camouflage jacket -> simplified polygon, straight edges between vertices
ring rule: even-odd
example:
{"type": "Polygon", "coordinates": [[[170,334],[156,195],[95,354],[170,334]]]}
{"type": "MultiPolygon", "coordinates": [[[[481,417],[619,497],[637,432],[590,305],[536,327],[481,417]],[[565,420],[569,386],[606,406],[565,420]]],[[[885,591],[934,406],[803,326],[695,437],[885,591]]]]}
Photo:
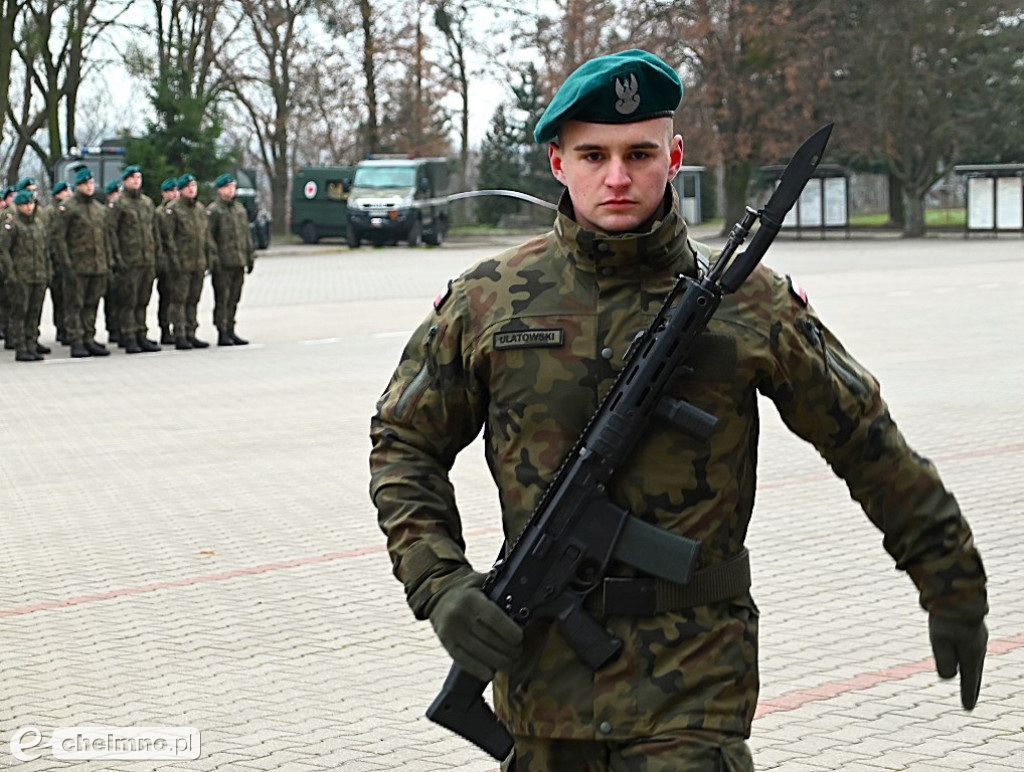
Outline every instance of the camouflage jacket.
{"type": "Polygon", "coordinates": [[[205,210],[197,198],[191,199],[181,196],[164,209],[162,217],[167,220],[161,230],[163,242],[173,270],[191,273],[202,272],[209,268],[210,245],[205,210]]]}
{"type": "Polygon", "coordinates": [[[248,218],[245,208],[237,200],[225,201],[219,197],[207,207],[208,224],[213,252],[213,261],[218,268],[243,268],[253,264],[255,253],[250,232],[248,218]]]}
{"type": "Polygon", "coordinates": [[[0,229],[0,267],[6,280],[26,284],[46,284],[49,274],[49,262],[47,252],[47,235],[45,221],[36,211],[30,217],[19,212],[16,216],[6,219],[0,229]]]}
{"type": "Polygon", "coordinates": [[[57,213],[50,219],[50,232],[54,251],[61,266],[83,275],[97,275],[106,273],[114,266],[108,235],[107,223],[108,211],[106,207],[91,196],[77,192],[57,207],[57,213]]]}
{"type": "MultiPolygon", "coordinates": [[[[571,218],[571,202],[563,201],[552,232],[478,264],[456,279],[411,339],[371,422],[371,490],[395,570],[416,616],[427,616],[435,596],[465,571],[464,543],[449,472],[457,454],[483,429],[487,461],[499,492],[506,537],[513,541],[610,385],[634,336],[649,325],[679,272],[695,273],[695,257],[674,193],[671,213],[644,235],[611,236],[582,230],[571,218]],[[553,333],[533,336],[508,335],[525,331],[553,333]]],[[[736,294],[726,296],[691,359],[693,374],[679,376],[671,392],[721,419],[713,436],[705,444],[665,424],[653,425],[609,486],[612,498],[636,516],[701,541],[703,565],[719,563],[742,550],[756,493],[757,393],[772,399],[789,428],[818,449],[884,535],[884,546],[918,586],[922,606],[942,615],[978,619],[987,611],[984,573],[967,524],[931,464],[911,451],[891,419],[874,378],[846,352],[788,280],[761,265],[736,294]]],[[[625,644],[620,658],[592,673],[549,625],[527,625],[523,656],[510,673],[498,673],[494,690],[497,711],[516,734],[610,741],[696,727],[748,736],[758,695],[756,608],[747,594],[722,602],[644,618],[609,617],[605,623],[625,644]]]]}
{"type": "Polygon", "coordinates": [[[109,234],[115,262],[131,267],[155,267],[158,252],[161,248],[156,222],[156,214],[152,200],[140,191],[130,191],[126,189],[109,208],[109,234]]]}

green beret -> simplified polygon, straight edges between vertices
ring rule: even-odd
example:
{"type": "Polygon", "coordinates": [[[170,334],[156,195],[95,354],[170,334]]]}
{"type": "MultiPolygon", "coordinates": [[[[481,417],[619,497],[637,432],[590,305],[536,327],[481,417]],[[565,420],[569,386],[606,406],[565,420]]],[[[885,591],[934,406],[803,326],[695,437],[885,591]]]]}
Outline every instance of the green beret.
{"type": "Polygon", "coordinates": [[[535,141],[542,144],[554,141],[561,126],[569,120],[611,124],[638,122],[660,117],[670,117],[682,101],[683,87],[679,76],[667,63],[649,52],[633,49],[593,59],[580,66],[569,76],[555,95],[539,121],[534,132],[535,141]]]}
{"type": "Polygon", "coordinates": [[[122,173],[121,178],[123,180],[130,176],[137,173],[140,174],[142,173],[142,168],[138,165],[129,165],[124,169],[122,173]]]}
{"type": "Polygon", "coordinates": [[[31,203],[35,201],[34,191],[25,189],[17,192],[13,202],[17,205],[21,205],[31,203]]]}
{"type": "Polygon", "coordinates": [[[55,196],[69,188],[67,181],[58,181],[53,187],[51,191],[51,195],[55,196]]]}
{"type": "Polygon", "coordinates": [[[165,192],[178,189],[178,179],[174,177],[163,180],[161,187],[161,191],[165,192]]]}
{"type": "Polygon", "coordinates": [[[109,196],[110,195],[120,190],[120,181],[116,180],[112,180],[106,184],[105,189],[105,194],[109,196]]]}
{"type": "Polygon", "coordinates": [[[183,188],[190,183],[196,181],[196,178],[191,173],[186,173],[179,178],[177,183],[179,189],[183,188]]]}
{"type": "Polygon", "coordinates": [[[4,187],[1,198],[6,199],[9,195],[15,192],[12,187],[4,187]]]}
{"type": "Polygon", "coordinates": [[[80,185],[94,178],[90,169],[83,167],[76,172],[75,179],[75,185],[80,185]]]}
{"type": "Polygon", "coordinates": [[[36,180],[30,177],[26,177],[21,179],[17,184],[14,189],[16,191],[22,191],[27,189],[31,185],[36,185],[36,180]]]}
{"type": "Polygon", "coordinates": [[[214,183],[214,187],[218,189],[236,181],[233,175],[226,173],[221,175],[216,179],[214,183]]]}

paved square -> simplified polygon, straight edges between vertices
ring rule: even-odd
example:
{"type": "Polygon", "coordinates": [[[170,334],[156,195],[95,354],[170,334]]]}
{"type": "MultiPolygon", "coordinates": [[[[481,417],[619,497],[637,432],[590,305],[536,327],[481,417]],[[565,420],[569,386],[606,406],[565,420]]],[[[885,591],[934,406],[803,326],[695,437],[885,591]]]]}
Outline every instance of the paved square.
{"type": "MultiPolygon", "coordinates": [[[[63,346],[42,363],[16,363],[8,350],[0,362],[0,769],[35,770],[495,770],[494,761],[422,717],[449,665],[428,624],[414,622],[390,568],[367,493],[368,419],[409,334],[447,278],[504,244],[463,243],[436,249],[345,249],[341,244],[282,248],[262,253],[243,293],[237,328],[249,347],[71,360],[63,346]],[[196,727],[202,734],[201,755],[195,761],[71,762],[55,759],[48,742],[54,729],[71,726],[196,727]],[[12,755],[11,739],[30,726],[43,736],[24,763],[12,755]]],[[[761,620],[761,701],[751,743],[759,770],[874,772],[885,770],[1005,772],[1024,769],[1024,424],[1020,384],[1024,382],[1024,243],[1019,239],[783,239],[773,245],[766,262],[797,277],[831,329],[880,380],[893,413],[914,448],[935,462],[972,523],[990,578],[990,650],[980,702],[973,714],[960,710],[956,684],[939,682],[931,666],[926,622],[909,579],[895,571],[877,533],[813,450],[789,434],[765,404],[758,502],[749,540],[761,620]]],[[[500,545],[495,499],[478,445],[462,456],[454,472],[473,562],[486,567],[500,545]]],[[[208,284],[201,309],[200,337],[213,338],[208,284]]],[[[42,341],[52,345],[53,327],[44,323],[42,341]]]]}

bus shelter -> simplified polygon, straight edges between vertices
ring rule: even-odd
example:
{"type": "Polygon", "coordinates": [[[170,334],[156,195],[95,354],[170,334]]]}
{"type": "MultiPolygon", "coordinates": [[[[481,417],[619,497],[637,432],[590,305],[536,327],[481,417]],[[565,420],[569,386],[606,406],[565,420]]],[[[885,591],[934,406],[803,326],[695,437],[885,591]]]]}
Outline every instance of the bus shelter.
{"type": "MultiPolygon", "coordinates": [[[[783,222],[783,230],[795,231],[798,237],[806,230],[818,231],[823,239],[830,230],[844,230],[848,239],[850,235],[849,197],[849,173],[843,166],[823,164],[818,166],[799,198],[783,222]]],[[[774,190],[785,168],[785,165],[760,167],[763,177],[774,190]]]]}
{"type": "Polygon", "coordinates": [[[705,166],[682,166],[673,182],[679,195],[682,214],[688,225],[699,225],[702,221],[701,198],[701,183],[705,166]]]}
{"type": "Polygon", "coordinates": [[[1024,164],[993,164],[989,165],[962,165],[954,167],[954,171],[965,178],[966,200],[965,237],[969,237],[972,233],[987,233],[997,235],[1003,231],[1024,235],[1024,164]]]}

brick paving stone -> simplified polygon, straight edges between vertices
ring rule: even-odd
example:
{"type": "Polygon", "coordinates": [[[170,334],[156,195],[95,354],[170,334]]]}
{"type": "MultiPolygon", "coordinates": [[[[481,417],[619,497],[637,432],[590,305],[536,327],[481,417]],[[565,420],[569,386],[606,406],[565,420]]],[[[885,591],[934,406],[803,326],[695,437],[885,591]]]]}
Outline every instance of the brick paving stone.
{"type": "MultiPolygon", "coordinates": [[[[5,530],[0,546],[0,705],[0,767],[29,771],[100,768],[55,761],[45,745],[38,761],[11,766],[8,741],[18,728],[86,725],[193,726],[202,732],[202,756],[194,762],[109,762],[101,768],[131,772],[216,769],[497,771],[492,759],[423,718],[449,667],[429,625],[413,620],[390,567],[367,493],[368,418],[405,341],[444,280],[500,246],[447,245],[443,250],[271,249],[245,283],[238,331],[254,341],[250,347],[73,361],[62,346],[47,361],[29,368],[0,357],[0,504],[5,530]]],[[[969,518],[990,574],[990,654],[979,706],[970,715],[959,707],[957,686],[928,671],[899,677],[898,669],[930,658],[926,620],[907,577],[894,570],[877,533],[813,450],[792,437],[769,405],[764,405],[757,506],[749,534],[756,599],[761,610],[761,706],[789,702],[755,720],[751,742],[759,770],[869,772],[880,770],[1003,772],[1024,770],[1024,606],[1022,442],[1024,359],[1014,356],[1024,324],[1024,269],[1019,240],[781,240],[770,251],[768,263],[797,277],[831,328],[876,376],[912,446],[935,462],[969,518]]],[[[453,468],[471,560],[487,566],[501,545],[497,502],[477,439],[453,468]]],[[[210,286],[201,304],[201,334],[210,332],[210,286]]]]}

